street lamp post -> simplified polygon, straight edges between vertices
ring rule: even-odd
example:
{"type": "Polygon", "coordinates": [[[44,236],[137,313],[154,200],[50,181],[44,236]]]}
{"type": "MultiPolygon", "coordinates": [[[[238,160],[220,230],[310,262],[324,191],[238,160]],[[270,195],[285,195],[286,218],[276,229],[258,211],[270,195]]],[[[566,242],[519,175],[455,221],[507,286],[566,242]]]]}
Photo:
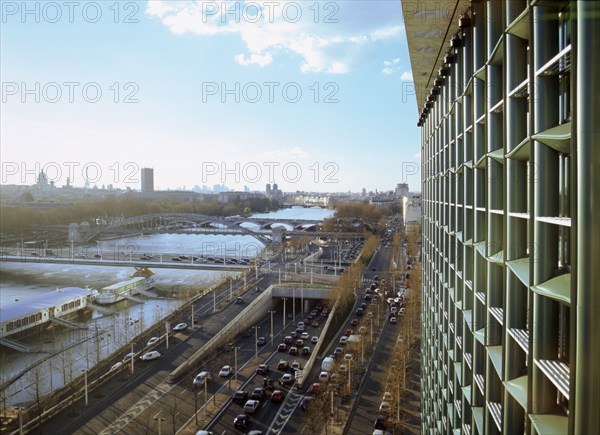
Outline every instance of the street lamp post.
{"type": "Polygon", "coordinates": [[[283,322],[282,329],[285,333],[286,325],[286,301],[289,299],[284,297],[285,298],[282,298],[284,302],[283,307],[283,322]]]}
{"type": "Polygon", "coordinates": [[[293,317],[294,325],[296,322],[296,317],[295,300],[295,288],[292,288],[292,292],[293,308],[292,306],[293,313],[293,317]]]}
{"type": "Polygon", "coordinates": [[[87,408],[88,404],[88,391],[87,372],[88,368],[84,368],[86,369],[83,369],[84,375],[84,387],[85,405],[87,408]]]}
{"type": "Polygon", "coordinates": [[[269,313],[270,313],[271,327],[271,343],[273,346],[274,334],[273,316],[276,310],[270,310],[269,313]]]}
{"type": "Polygon", "coordinates": [[[258,358],[258,332],[259,326],[254,326],[255,332],[255,360],[259,359],[258,358]]]}
{"type": "Polygon", "coordinates": [[[236,383],[237,381],[237,374],[238,370],[237,365],[237,351],[238,347],[236,345],[234,348],[234,376],[236,383]]]}
{"type": "Polygon", "coordinates": [[[162,425],[162,421],[165,421],[165,419],[158,416],[161,414],[162,410],[161,409],[153,418],[153,420],[158,421],[158,435],[161,435],[162,431],[161,432],[162,425]]]}

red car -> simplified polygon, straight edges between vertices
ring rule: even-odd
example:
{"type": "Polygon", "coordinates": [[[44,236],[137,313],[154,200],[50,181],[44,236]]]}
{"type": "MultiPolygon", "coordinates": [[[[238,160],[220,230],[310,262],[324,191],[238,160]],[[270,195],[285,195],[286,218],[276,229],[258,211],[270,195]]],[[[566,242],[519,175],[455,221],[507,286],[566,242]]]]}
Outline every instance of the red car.
{"type": "Polygon", "coordinates": [[[271,395],[271,399],[270,397],[271,402],[281,402],[284,400],[285,396],[284,392],[281,390],[274,390],[271,395]]]}
{"type": "Polygon", "coordinates": [[[356,319],[356,318],[352,320],[351,323],[352,326],[356,326],[358,323],[359,322],[358,319],[356,319]]]}
{"type": "Polygon", "coordinates": [[[311,393],[315,394],[315,395],[319,393],[321,385],[320,383],[313,383],[309,388],[307,391],[307,393],[311,393]]]}
{"type": "Polygon", "coordinates": [[[353,329],[349,328],[347,330],[346,328],[345,335],[348,336],[349,336],[353,334],[353,329]]]}

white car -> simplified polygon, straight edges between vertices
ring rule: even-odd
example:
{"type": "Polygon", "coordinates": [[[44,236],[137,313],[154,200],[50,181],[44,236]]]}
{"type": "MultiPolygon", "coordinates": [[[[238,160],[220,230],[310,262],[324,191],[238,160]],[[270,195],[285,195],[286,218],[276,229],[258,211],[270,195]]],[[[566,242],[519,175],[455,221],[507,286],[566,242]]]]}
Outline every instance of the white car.
{"type": "Polygon", "coordinates": [[[210,380],[210,373],[206,371],[202,371],[194,378],[193,383],[195,385],[203,385],[205,381],[206,379],[206,381],[210,380]]]}
{"type": "Polygon", "coordinates": [[[396,324],[397,322],[397,318],[395,317],[391,317],[389,320],[390,324],[396,324]]]}
{"type": "Polygon", "coordinates": [[[248,400],[245,404],[243,408],[244,412],[249,414],[253,414],[258,408],[260,403],[258,400],[248,400]]]}
{"type": "Polygon", "coordinates": [[[125,363],[130,361],[134,356],[135,358],[135,353],[127,353],[123,359],[124,364],[125,363]]]}
{"type": "Polygon", "coordinates": [[[310,336],[309,336],[308,332],[303,332],[300,337],[300,338],[304,340],[308,340],[310,336]]]}
{"type": "Polygon", "coordinates": [[[316,344],[318,341],[318,336],[313,336],[311,339],[311,343],[316,344]]]}
{"type": "Polygon", "coordinates": [[[156,351],[152,351],[146,353],[140,357],[140,360],[147,361],[154,360],[160,358],[161,356],[160,352],[156,351]]]}
{"type": "Polygon", "coordinates": [[[159,337],[155,337],[157,336],[150,338],[149,341],[147,343],[147,347],[149,347],[153,345],[159,341],[159,337]]]}
{"type": "Polygon", "coordinates": [[[390,406],[389,402],[385,401],[382,401],[379,408],[379,412],[381,413],[385,413],[389,412],[390,408],[390,406]]]}
{"type": "Polygon", "coordinates": [[[113,365],[110,369],[110,371],[118,370],[119,369],[123,366],[123,362],[117,362],[117,363],[113,365]]]}
{"type": "Polygon", "coordinates": [[[349,338],[345,335],[341,337],[339,341],[339,344],[344,345],[347,343],[348,339],[349,338]]]}
{"type": "Polygon", "coordinates": [[[329,373],[326,371],[321,371],[318,378],[320,382],[323,381],[327,381],[329,377],[329,373]]]}
{"type": "Polygon", "coordinates": [[[227,365],[223,366],[219,373],[219,376],[222,377],[228,377],[232,375],[232,370],[231,366],[227,365]]]}
{"type": "Polygon", "coordinates": [[[175,331],[180,331],[184,330],[188,327],[187,323],[179,323],[172,329],[175,331]]]}
{"type": "Polygon", "coordinates": [[[345,353],[344,359],[347,360],[352,360],[353,357],[351,353],[347,353],[346,355],[345,353]]]}

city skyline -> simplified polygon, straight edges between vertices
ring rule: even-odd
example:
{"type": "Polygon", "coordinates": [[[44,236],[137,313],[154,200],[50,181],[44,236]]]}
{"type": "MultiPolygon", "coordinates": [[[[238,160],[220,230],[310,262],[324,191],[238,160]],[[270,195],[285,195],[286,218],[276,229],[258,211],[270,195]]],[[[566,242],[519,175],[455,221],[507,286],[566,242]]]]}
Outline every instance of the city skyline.
{"type": "Polygon", "coordinates": [[[233,2],[226,11],[219,2],[152,2],[125,3],[118,8],[101,5],[98,10],[87,4],[71,10],[60,2],[57,7],[35,2],[26,7],[12,2],[2,4],[2,54],[2,184],[33,184],[33,173],[45,168],[57,185],[64,185],[69,174],[72,185],[83,185],[86,174],[96,185],[139,186],[142,167],[155,167],[154,187],[166,190],[183,186],[225,184],[239,191],[246,185],[252,190],[262,190],[267,183],[278,183],[283,191],[361,191],[408,181],[412,191],[420,190],[420,159],[419,132],[413,123],[417,113],[400,2],[233,2]]]}

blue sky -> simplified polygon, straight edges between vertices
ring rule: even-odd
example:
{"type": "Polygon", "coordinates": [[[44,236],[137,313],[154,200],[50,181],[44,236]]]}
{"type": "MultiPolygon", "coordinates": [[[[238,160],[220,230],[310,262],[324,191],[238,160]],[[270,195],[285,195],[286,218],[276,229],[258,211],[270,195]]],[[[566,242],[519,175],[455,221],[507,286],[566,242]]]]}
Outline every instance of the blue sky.
{"type": "Polygon", "coordinates": [[[62,186],[69,175],[74,185],[83,185],[85,173],[93,184],[139,188],[139,167],[154,167],[156,188],[169,189],[224,183],[231,187],[263,190],[266,183],[276,181],[284,191],[352,191],[393,189],[398,182],[408,182],[412,191],[419,190],[420,133],[415,124],[418,119],[400,1],[272,2],[153,1],[147,2],[79,2],[74,7],[64,2],[2,2],[0,69],[2,83],[1,138],[2,183],[32,184],[34,170],[46,167],[48,176],[62,186]]]}

